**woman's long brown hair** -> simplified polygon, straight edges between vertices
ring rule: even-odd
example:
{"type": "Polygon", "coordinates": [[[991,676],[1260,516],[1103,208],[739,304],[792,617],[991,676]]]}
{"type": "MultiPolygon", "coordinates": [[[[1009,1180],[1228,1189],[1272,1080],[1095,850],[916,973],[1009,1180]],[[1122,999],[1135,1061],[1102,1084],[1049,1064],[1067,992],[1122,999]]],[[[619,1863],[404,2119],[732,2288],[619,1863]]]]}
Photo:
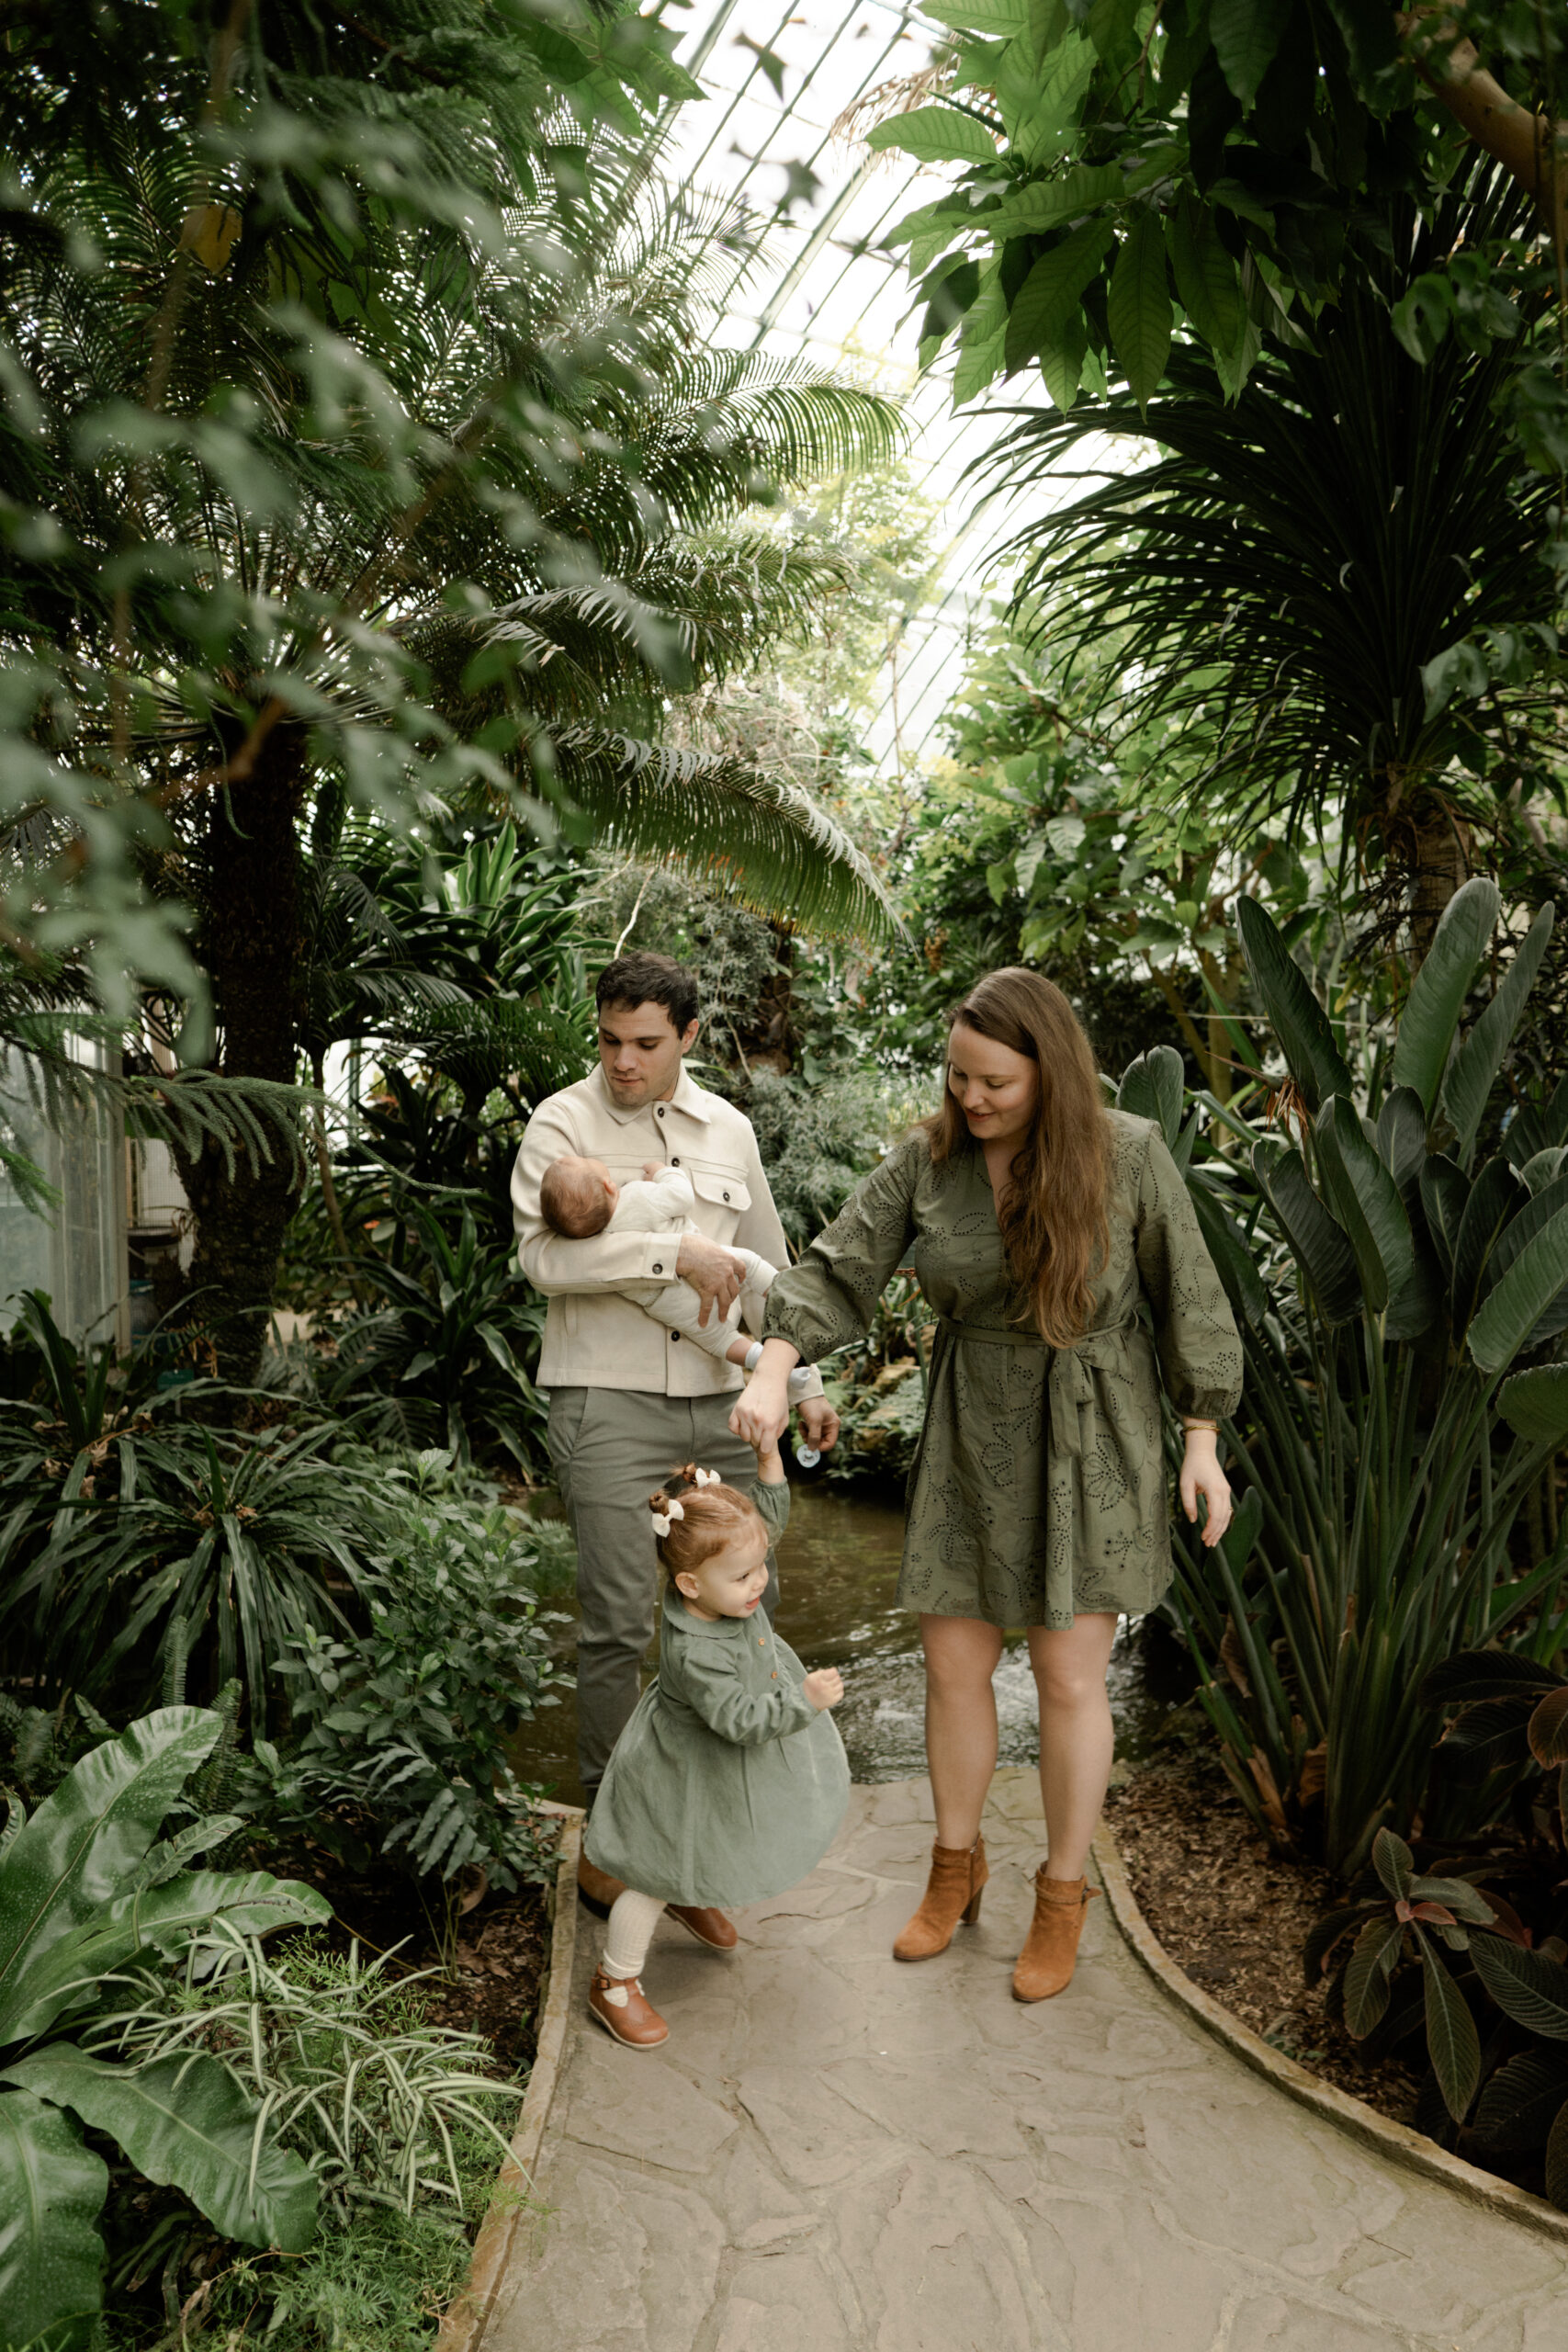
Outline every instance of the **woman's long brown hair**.
{"type": "MultiPolygon", "coordinates": [[[[1048,1346],[1069,1346],[1088,1327],[1093,1306],[1092,1277],[1108,1254],[1109,1131],[1091,1046],[1065,994],[1050,981],[1024,967],[1006,967],[984,977],[948,1017],[950,1029],[964,1026],[1035,1062],[1041,1083],[1032,1131],[1010,1164],[1011,1184],[998,1217],[1014,1278],[1027,1290],[1034,1321],[1048,1346]]],[[[972,1140],[966,1118],[945,1080],[942,1108],[924,1123],[933,1162],[939,1165],[972,1140]]]]}

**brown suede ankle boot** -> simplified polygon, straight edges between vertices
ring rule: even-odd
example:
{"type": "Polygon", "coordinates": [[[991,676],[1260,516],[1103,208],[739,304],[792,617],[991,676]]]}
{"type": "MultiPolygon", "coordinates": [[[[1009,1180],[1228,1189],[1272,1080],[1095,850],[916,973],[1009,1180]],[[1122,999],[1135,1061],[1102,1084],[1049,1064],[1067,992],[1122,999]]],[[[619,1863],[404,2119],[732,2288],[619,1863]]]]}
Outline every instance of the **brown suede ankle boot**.
{"type": "Polygon", "coordinates": [[[947,1849],[934,1843],[928,1884],[920,1905],[892,1947],[897,1961],[911,1962],[932,1957],[946,1949],[961,1918],[968,1925],[978,1919],[981,1894],[988,1876],[983,1837],[977,1838],[972,1849],[947,1849]]]}
{"type": "Polygon", "coordinates": [[[1085,1879],[1067,1881],[1048,1878],[1043,1864],[1035,1877],[1035,1905],[1032,1920],[1012,1977],[1012,1996],[1022,2002],[1037,2002],[1058,1995],[1071,1981],[1088,1904],[1100,1891],[1087,1886],[1085,1879]]]}

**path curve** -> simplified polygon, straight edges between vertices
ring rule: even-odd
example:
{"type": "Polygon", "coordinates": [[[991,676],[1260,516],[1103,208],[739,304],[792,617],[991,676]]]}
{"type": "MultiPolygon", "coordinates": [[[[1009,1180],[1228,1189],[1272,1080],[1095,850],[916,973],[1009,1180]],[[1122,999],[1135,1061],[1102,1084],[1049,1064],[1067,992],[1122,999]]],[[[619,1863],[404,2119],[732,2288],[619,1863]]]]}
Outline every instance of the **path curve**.
{"type": "Polygon", "coordinates": [[[621,2052],[583,2014],[601,1931],[583,1917],[568,2049],[534,2188],[537,2215],[520,2228],[482,2352],[1562,2352],[1568,2340],[1568,2258],[1549,2242],[1381,2157],[1272,2089],[1177,2009],[1145,1973],[1096,1902],[1073,1988],[1059,2000],[1028,2010],[1010,2000],[1008,1974],[1030,1914],[1027,1873],[1041,1856],[1038,1781],[1022,1770],[999,1773],[985,1824],[992,1873],[980,1923],[936,1962],[901,1968],[886,1951],[921,1884],[932,1829],[925,1781],[857,1788],[832,1853],[803,1886],[739,1916],[743,1945],[732,1959],[707,1952],[669,1920],[659,1928],[644,1979],[672,2035],[659,2052],[621,2052]]]}

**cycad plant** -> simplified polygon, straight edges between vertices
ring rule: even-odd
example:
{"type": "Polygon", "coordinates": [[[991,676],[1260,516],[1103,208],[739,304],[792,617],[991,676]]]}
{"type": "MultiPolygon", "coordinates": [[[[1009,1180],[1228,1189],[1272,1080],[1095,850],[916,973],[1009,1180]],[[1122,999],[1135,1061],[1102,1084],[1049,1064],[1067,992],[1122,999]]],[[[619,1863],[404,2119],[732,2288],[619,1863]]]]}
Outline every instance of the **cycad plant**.
{"type": "MultiPolygon", "coordinates": [[[[1193,1194],[1244,1335],[1247,1384],[1232,1435],[1250,1486],[1229,1538],[1205,1559],[1185,1549],[1176,1602],[1206,1673],[1202,1696],[1244,1800],[1276,1836],[1306,1838],[1337,1873],[1360,1868],[1382,1825],[1405,1834],[1429,1804],[1428,1832],[1446,1836],[1462,1815],[1463,1794],[1429,1777],[1441,1716],[1420,1694],[1427,1671],[1454,1652],[1504,1640],[1547,1657],[1562,1638],[1554,1604],[1568,1555],[1568,1523],[1542,1558],[1529,1558],[1523,1515],[1568,1434],[1568,1364],[1554,1361],[1568,1318],[1568,1102],[1511,1123],[1501,1151],[1475,1164],[1483,1115],[1551,934],[1551,909],[1540,914],[1485,1008],[1461,1035],[1459,1025],[1499,911],[1496,888],[1475,877],[1445,910],[1387,1052],[1360,1095],[1330,1021],[1261,905],[1239,902],[1241,944],[1286,1065],[1273,1088],[1275,1131],[1249,1130],[1233,1107],[1225,1115],[1234,1138],[1250,1148],[1250,1176],[1215,1159],[1191,1171],[1193,1194]],[[1271,1234],[1278,1254],[1270,1282],[1258,1271],[1259,1246],[1271,1234]]],[[[1130,1106],[1156,1110],[1173,1138],[1182,1141],[1178,1057],[1161,1048],[1123,1084],[1130,1106]],[[1163,1094],[1150,1064],[1169,1058],[1163,1094]]]]}

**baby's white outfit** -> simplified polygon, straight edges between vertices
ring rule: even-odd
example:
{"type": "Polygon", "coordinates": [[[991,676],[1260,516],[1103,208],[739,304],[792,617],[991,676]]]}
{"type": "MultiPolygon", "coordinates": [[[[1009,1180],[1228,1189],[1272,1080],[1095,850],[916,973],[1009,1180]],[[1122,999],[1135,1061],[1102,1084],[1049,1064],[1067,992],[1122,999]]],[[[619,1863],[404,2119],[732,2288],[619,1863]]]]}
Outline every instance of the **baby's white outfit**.
{"type": "MultiPolygon", "coordinates": [[[[705,1326],[698,1322],[704,1303],[687,1282],[630,1283],[623,1292],[666,1329],[678,1331],[713,1357],[724,1360],[744,1317],[748,1330],[760,1334],[767,1294],[778,1270],[754,1252],[726,1244],[745,1267],[740,1293],[722,1317],[710,1306],[705,1326]]],[[[624,1183],[606,1231],[670,1232],[672,1236],[701,1231],[694,1220],[695,1193],[686,1170],[670,1165],[656,1177],[624,1183]]],[[[814,1366],[797,1366],[788,1377],[791,1402],[822,1395],[821,1378],[814,1366]]]]}

